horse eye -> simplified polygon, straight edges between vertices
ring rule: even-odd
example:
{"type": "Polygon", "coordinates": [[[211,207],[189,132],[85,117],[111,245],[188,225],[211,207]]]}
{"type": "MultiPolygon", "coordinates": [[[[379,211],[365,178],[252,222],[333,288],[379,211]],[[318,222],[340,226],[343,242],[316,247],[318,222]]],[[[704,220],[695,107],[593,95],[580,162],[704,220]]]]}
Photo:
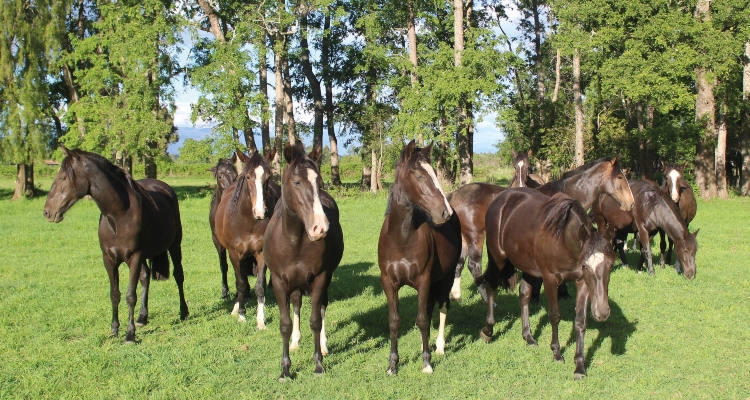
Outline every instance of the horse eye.
{"type": "Polygon", "coordinates": [[[300,186],[300,182],[298,181],[294,181],[294,185],[296,186],[300,186]]]}

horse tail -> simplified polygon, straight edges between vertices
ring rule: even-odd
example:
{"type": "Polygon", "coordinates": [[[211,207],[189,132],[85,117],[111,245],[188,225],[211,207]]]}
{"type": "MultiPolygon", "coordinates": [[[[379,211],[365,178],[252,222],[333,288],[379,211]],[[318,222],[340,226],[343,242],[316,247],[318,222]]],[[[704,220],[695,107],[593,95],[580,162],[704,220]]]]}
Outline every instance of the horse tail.
{"type": "Polygon", "coordinates": [[[151,265],[152,275],[153,279],[158,280],[167,280],[169,277],[170,268],[169,270],[169,261],[167,252],[166,251],[152,258],[151,259],[151,265]]]}
{"type": "Polygon", "coordinates": [[[518,275],[516,269],[511,262],[506,260],[506,261],[503,267],[500,271],[500,287],[504,290],[510,292],[514,291],[518,283],[518,275]]]}

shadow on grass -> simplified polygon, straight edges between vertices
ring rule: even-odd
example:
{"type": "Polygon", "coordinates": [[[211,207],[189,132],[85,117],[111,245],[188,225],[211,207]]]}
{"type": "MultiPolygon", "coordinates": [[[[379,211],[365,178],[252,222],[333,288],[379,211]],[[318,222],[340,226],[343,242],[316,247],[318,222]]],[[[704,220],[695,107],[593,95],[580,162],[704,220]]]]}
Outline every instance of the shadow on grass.
{"type": "Polygon", "coordinates": [[[375,276],[367,273],[375,264],[371,262],[361,262],[353,264],[339,266],[334,273],[328,292],[329,298],[329,303],[336,301],[341,301],[360,296],[365,291],[371,290],[373,295],[378,296],[383,293],[379,275],[375,276]]]}
{"type": "Polygon", "coordinates": [[[214,191],[214,185],[208,185],[201,186],[190,185],[178,186],[172,186],[178,196],[179,201],[191,198],[212,198],[214,191]]]}

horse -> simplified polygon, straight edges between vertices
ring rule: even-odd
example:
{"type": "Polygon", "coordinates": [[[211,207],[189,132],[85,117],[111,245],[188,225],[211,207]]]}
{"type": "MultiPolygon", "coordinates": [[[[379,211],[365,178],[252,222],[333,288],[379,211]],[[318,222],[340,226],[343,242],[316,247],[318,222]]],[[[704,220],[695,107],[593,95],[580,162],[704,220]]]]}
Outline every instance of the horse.
{"type": "MultiPolygon", "coordinates": [[[[663,170],[665,179],[662,185],[662,189],[669,194],[671,199],[677,204],[681,215],[688,226],[695,216],[697,211],[697,203],[691,185],[683,179],[683,172],[684,166],[681,165],[662,162],[663,170]]],[[[663,269],[665,261],[664,257],[665,243],[665,232],[660,229],[659,234],[661,239],[660,244],[661,255],[660,262],[663,269]]],[[[674,244],[673,240],[669,237],[668,251],[666,257],[668,263],[671,263],[674,244]]]]}
{"type": "Polygon", "coordinates": [[[264,312],[266,281],[265,276],[266,269],[264,258],[263,237],[278,198],[278,186],[270,180],[271,174],[269,163],[275,155],[275,150],[271,150],[264,159],[257,151],[250,157],[241,152],[236,153],[245,166],[236,181],[229,186],[222,196],[215,214],[216,236],[221,246],[228,250],[230,260],[234,268],[237,294],[231,315],[238,315],[238,320],[243,323],[246,319],[245,296],[248,286],[247,282],[248,270],[258,277],[255,288],[258,304],[256,319],[258,329],[265,329],[265,317],[264,312]]]}
{"type": "MultiPolygon", "coordinates": [[[[499,195],[489,207],[486,215],[488,264],[484,275],[489,299],[493,299],[495,291],[499,284],[504,288],[513,290],[517,281],[516,267],[524,273],[519,293],[521,306],[522,334],[528,345],[538,345],[530,332],[529,307],[533,282],[528,281],[531,276],[543,279],[549,309],[548,313],[552,329],[551,349],[555,361],[564,361],[560,351],[558,332],[560,313],[556,288],[567,281],[575,281],[577,290],[575,328],[577,335],[575,358],[575,380],[586,375],[583,352],[587,310],[590,302],[592,315],[598,321],[605,321],[610,313],[608,301],[608,287],[612,263],[615,257],[613,250],[599,233],[593,229],[588,216],[579,202],[560,192],[550,197],[529,188],[508,189],[499,195]]],[[[489,301],[485,327],[481,330],[480,335],[485,342],[490,342],[495,322],[493,301],[489,301]]]]}
{"type": "Polygon", "coordinates": [[[184,278],[181,249],[182,229],[177,196],[172,188],[165,183],[154,179],[133,180],[132,177],[100,155],[75,149],[70,151],[61,144],[60,148],[65,157],[55,177],[45,203],[43,214],[48,221],[58,223],[62,221],[65,213],[80,199],[89,194],[101,211],[98,233],[103,262],[109,276],[112,311],[111,333],[117,338],[119,331],[118,307],[121,295],[119,287],[119,264],[126,262],[130,271],[126,299],[130,310],[125,343],[135,343],[135,325],[144,326],[148,320],[148,293],[152,272],[155,279],[167,279],[169,274],[169,263],[168,252],[173,264],[173,274],[178,288],[181,320],[185,320],[190,314],[184,296],[183,284],[184,278]],[[137,300],[136,292],[139,276],[142,287],[141,307],[138,319],[134,321],[134,311],[137,300]],[[150,259],[150,267],[145,261],[150,259]]]}
{"type": "MultiPolygon", "coordinates": [[[[451,205],[461,221],[462,235],[464,245],[457,269],[451,294],[452,299],[460,299],[460,277],[467,254],[469,258],[468,265],[483,301],[487,301],[486,292],[483,286],[481,267],[482,249],[485,236],[485,216],[490,203],[506,189],[498,186],[484,183],[471,183],[460,188],[448,196],[451,205]]],[[[549,182],[535,189],[549,197],[561,191],[581,203],[587,210],[601,193],[607,193],[616,199],[622,209],[627,210],[632,208],[634,200],[627,181],[624,176],[617,157],[599,159],[567,172],[558,180],[549,182]]],[[[560,290],[560,296],[567,297],[567,290],[564,285],[560,290]]],[[[537,281],[534,298],[538,300],[538,292],[541,282],[537,281]]]]}
{"type": "Polygon", "coordinates": [[[459,219],[449,204],[431,164],[432,144],[425,148],[417,148],[413,140],[403,148],[395,170],[394,181],[378,243],[378,260],[381,282],[388,302],[391,349],[387,374],[393,375],[398,373],[398,333],[400,326],[398,292],[402,286],[407,285],[417,289],[418,304],[417,323],[421,333],[422,345],[423,373],[432,373],[429,333],[431,316],[436,301],[440,311],[438,335],[436,342],[436,354],[444,354],[445,343],[444,332],[449,303],[449,295],[458,259],[461,253],[461,231],[459,219]]]}
{"type": "MultiPolygon", "coordinates": [[[[695,256],[697,249],[697,243],[696,238],[699,230],[690,233],[677,205],[653,182],[644,180],[630,180],[629,183],[634,193],[636,200],[633,210],[626,212],[619,209],[613,199],[606,195],[601,195],[593,207],[593,215],[599,231],[608,240],[616,239],[624,240],[629,232],[637,232],[638,238],[641,245],[641,254],[638,264],[638,271],[642,270],[644,257],[647,261],[649,275],[654,273],[650,242],[658,230],[662,229],[674,241],[677,258],[675,269],[680,273],[680,264],[684,269],[684,274],[687,279],[693,279],[696,273],[695,256]]],[[[627,268],[627,261],[622,247],[616,246],[619,250],[623,265],[627,268]]]]}
{"type": "Polygon", "coordinates": [[[314,338],[314,350],[315,374],[324,374],[323,355],[328,354],[325,326],[325,315],[328,302],[328,290],[333,273],[340,263],[344,249],[343,233],[339,220],[339,210],[333,198],[322,189],[322,180],[318,167],[322,154],[320,145],[316,146],[310,154],[306,156],[302,145],[299,141],[296,146],[287,143],[283,154],[287,164],[282,177],[281,197],[268,224],[263,240],[265,261],[272,275],[273,288],[280,311],[280,329],[283,347],[280,381],[290,377],[290,334],[294,343],[293,349],[299,346],[299,313],[302,293],[309,293],[311,297],[311,308],[310,325],[314,338]],[[290,317],[289,308],[290,296],[294,306],[294,322],[290,317]]]}
{"type": "Polygon", "coordinates": [[[538,175],[529,173],[530,165],[528,154],[524,152],[516,152],[515,150],[511,150],[514,158],[513,165],[515,172],[508,187],[510,188],[521,187],[527,187],[536,188],[546,184],[538,175]]]}
{"type": "Polygon", "coordinates": [[[216,179],[216,186],[211,201],[209,215],[209,220],[212,236],[212,240],[219,256],[220,268],[222,275],[222,287],[221,298],[228,298],[228,288],[227,279],[228,265],[226,255],[226,250],[221,244],[216,236],[215,221],[215,214],[222,197],[223,192],[237,179],[238,174],[234,164],[236,163],[237,155],[233,154],[231,159],[219,159],[217,165],[208,169],[216,179]]]}

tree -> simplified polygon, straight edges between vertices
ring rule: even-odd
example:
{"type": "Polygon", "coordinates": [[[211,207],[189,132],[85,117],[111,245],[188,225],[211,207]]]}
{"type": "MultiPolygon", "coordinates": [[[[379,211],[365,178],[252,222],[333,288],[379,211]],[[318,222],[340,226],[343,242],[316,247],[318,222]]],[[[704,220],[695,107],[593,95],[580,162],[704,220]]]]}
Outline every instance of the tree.
{"type": "Polygon", "coordinates": [[[189,163],[207,163],[213,161],[213,153],[212,149],[214,140],[211,138],[207,138],[200,140],[196,140],[188,137],[183,143],[179,150],[179,158],[180,162],[189,163]]]}

